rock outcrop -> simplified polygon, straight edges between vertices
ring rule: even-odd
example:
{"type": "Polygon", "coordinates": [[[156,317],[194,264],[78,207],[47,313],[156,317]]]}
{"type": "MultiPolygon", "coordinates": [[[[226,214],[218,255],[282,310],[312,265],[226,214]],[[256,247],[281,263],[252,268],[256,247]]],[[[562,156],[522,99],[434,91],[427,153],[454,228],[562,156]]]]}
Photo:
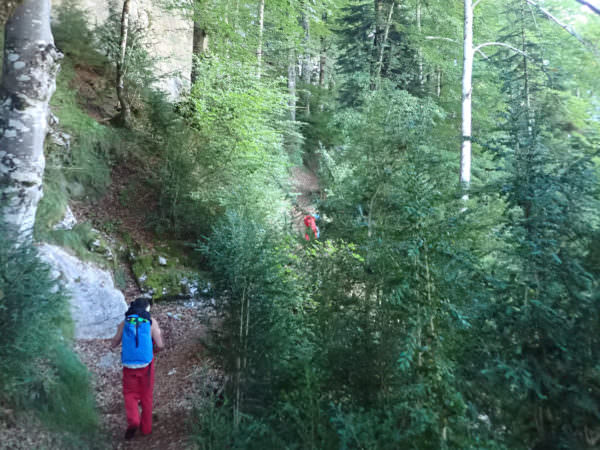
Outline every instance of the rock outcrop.
{"type": "MultiPolygon", "coordinates": [[[[189,84],[192,62],[193,25],[191,20],[186,19],[181,13],[161,7],[159,2],[155,0],[136,0],[131,7],[131,19],[147,31],[148,53],[157,58],[156,71],[155,75],[160,79],[156,86],[167,93],[172,100],[176,100],[189,84]]],[[[75,5],[86,12],[90,27],[101,25],[108,19],[111,9],[120,16],[123,0],[76,0],[75,5]]],[[[66,0],[51,0],[53,9],[64,3],[66,0]]]]}
{"type": "Polygon", "coordinates": [[[54,245],[42,244],[39,248],[40,254],[43,260],[50,264],[56,277],[60,279],[64,286],[71,296],[71,312],[75,325],[75,339],[87,339],[108,338],[113,336],[117,325],[123,318],[127,305],[122,292],[115,288],[111,274],[92,263],[82,261],[68,253],[63,249],[54,245]]]}

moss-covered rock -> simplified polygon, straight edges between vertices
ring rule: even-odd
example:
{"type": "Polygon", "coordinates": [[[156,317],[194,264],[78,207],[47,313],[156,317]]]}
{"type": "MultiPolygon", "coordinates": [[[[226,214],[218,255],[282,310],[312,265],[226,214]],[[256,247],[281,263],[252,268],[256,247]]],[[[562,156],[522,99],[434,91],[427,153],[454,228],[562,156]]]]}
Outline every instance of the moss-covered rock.
{"type": "Polygon", "coordinates": [[[168,255],[143,248],[140,252],[130,252],[132,271],[139,287],[143,293],[150,295],[155,299],[179,297],[194,297],[206,290],[210,285],[202,273],[178,264],[179,258],[173,255],[168,255]]]}

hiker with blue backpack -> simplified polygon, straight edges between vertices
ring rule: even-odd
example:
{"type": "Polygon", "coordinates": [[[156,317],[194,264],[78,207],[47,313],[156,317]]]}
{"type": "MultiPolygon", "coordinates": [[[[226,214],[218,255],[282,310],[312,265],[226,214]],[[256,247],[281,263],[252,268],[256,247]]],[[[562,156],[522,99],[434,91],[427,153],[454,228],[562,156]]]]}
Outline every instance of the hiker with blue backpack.
{"type": "Polygon", "coordinates": [[[123,391],[127,421],[128,426],[125,435],[126,440],[132,439],[138,428],[144,436],[152,432],[152,412],[154,377],[154,348],[158,351],[164,348],[161,331],[156,320],[150,317],[150,302],[144,298],[138,298],[131,303],[129,308],[125,314],[125,320],[119,324],[117,331],[111,342],[112,349],[122,344],[121,356],[123,367],[123,391]],[[139,403],[142,409],[141,418],[138,408],[139,403]]]}

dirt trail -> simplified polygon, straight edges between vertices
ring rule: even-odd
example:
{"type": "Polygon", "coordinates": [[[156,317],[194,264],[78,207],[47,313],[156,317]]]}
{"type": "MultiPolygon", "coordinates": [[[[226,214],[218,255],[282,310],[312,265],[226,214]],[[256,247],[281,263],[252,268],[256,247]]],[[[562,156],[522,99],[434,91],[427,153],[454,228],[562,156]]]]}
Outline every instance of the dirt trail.
{"type": "Polygon", "coordinates": [[[305,227],[303,223],[303,219],[306,214],[314,213],[316,211],[314,205],[314,199],[320,192],[319,180],[313,171],[304,166],[292,167],[291,181],[295,192],[299,194],[296,198],[296,203],[292,210],[292,220],[294,225],[299,232],[303,233],[305,227]]]}
{"type": "Polygon", "coordinates": [[[153,432],[148,436],[137,435],[130,441],[124,441],[126,423],[122,392],[122,369],[120,363],[120,352],[118,348],[114,353],[109,350],[109,340],[77,341],[76,350],[92,374],[103,429],[109,437],[108,447],[115,449],[133,449],[138,448],[164,450],[189,448],[189,424],[194,403],[202,394],[218,377],[218,373],[211,369],[200,340],[206,336],[206,328],[199,322],[204,310],[197,301],[155,304],[152,314],[161,326],[165,342],[165,349],[156,355],[153,432]]]}

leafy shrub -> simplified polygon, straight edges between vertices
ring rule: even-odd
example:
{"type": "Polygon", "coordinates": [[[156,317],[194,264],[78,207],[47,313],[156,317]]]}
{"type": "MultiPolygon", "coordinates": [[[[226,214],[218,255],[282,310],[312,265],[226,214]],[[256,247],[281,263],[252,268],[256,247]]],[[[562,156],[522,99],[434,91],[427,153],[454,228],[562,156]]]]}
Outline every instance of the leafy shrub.
{"type": "Polygon", "coordinates": [[[93,435],[96,431],[98,422],[87,370],[78,359],[71,348],[70,341],[72,330],[68,300],[65,293],[53,278],[49,266],[39,260],[35,247],[27,244],[16,247],[14,236],[4,227],[0,235],[0,325],[3,331],[0,336],[0,397],[3,403],[13,405],[22,411],[31,410],[37,413],[44,422],[57,431],[70,433],[76,442],[82,443],[86,434],[93,435]]]}

